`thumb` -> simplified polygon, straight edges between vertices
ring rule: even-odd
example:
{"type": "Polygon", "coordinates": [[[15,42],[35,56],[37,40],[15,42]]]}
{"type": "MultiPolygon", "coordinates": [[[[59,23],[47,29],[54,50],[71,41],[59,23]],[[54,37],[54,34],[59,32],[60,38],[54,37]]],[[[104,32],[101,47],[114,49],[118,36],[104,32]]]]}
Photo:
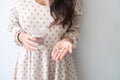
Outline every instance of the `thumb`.
{"type": "Polygon", "coordinates": [[[30,36],[32,35],[26,34],[29,39],[35,41],[36,39],[37,38],[30,36]]]}
{"type": "Polygon", "coordinates": [[[69,53],[72,53],[72,45],[70,45],[69,48],[69,53]]]}

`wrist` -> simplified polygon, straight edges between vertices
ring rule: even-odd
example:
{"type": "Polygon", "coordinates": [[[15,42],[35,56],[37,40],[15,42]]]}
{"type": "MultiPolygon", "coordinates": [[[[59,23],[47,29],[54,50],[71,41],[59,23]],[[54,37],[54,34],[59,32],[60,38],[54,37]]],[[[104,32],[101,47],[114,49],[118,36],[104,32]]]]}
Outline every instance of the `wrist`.
{"type": "Polygon", "coordinates": [[[67,38],[63,38],[62,41],[68,41],[73,44],[73,40],[71,38],[65,37],[67,38]]]}

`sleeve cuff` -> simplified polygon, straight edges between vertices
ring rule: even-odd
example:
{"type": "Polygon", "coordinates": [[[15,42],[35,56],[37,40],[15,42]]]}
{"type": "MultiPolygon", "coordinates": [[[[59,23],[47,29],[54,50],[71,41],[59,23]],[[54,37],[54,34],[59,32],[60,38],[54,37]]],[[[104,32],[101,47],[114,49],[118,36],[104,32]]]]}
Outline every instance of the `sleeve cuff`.
{"type": "Polygon", "coordinates": [[[18,37],[21,32],[24,32],[21,30],[19,31],[15,34],[15,40],[14,40],[17,46],[22,46],[23,44],[19,41],[18,37]]]}
{"type": "Polygon", "coordinates": [[[67,37],[71,39],[72,39],[73,43],[73,49],[76,48],[78,40],[72,33],[66,33],[63,38],[67,37]]]}

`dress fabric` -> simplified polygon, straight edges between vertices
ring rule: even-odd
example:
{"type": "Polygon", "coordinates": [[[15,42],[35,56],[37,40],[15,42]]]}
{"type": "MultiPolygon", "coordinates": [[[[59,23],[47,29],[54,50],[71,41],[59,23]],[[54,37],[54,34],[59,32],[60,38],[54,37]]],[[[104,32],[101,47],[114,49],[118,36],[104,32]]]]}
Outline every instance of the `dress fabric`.
{"type": "Polygon", "coordinates": [[[14,79],[12,80],[78,80],[77,77],[76,70],[72,56],[72,54],[68,54],[64,59],[57,62],[52,59],[51,54],[52,51],[56,43],[65,37],[71,37],[69,38],[73,39],[73,48],[75,48],[77,44],[77,42],[79,38],[80,33],[79,31],[80,27],[80,23],[79,21],[81,13],[80,10],[80,5],[78,0],[77,1],[77,3],[75,7],[75,15],[73,25],[72,27],[68,29],[67,27],[65,28],[62,27],[62,25],[55,25],[49,28],[48,29],[49,26],[54,20],[50,13],[50,7],[41,5],[34,0],[11,0],[10,3],[11,3],[10,8],[9,27],[9,31],[16,45],[20,46],[20,49],[16,63],[14,74],[14,79]],[[44,50],[43,48],[39,48],[39,50],[35,51],[31,51],[24,48],[22,44],[18,41],[18,34],[23,31],[29,34],[36,34],[40,35],[40,29],[42,29],[44,27],[48,28],[47,33],[49,33],[48,34],[44,41],[44,50]]]}

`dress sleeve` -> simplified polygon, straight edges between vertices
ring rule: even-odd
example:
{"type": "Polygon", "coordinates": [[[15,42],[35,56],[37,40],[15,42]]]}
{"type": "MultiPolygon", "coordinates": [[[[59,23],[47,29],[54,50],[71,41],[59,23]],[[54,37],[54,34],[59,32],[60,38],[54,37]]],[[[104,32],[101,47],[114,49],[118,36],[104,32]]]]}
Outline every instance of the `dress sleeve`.
{"type": "Polygon", "coordinates": [[[80,0],[74,0],[76,1],[75,10],[75,15],[73,20],[73,24],[70,29],[69,27],[68,29],[64,36],[63,35],[63,39],[64,37],[68,37],[72,39],[73,41],[73,50],[77,45],[77,43],[79,39],[80,35],[80,18],[82,13],[81,12],[81,7],[80,0]]]}
{"type": "Polygon", "coordinates": [[[14,41],[18,46],[22,46],[23,45],[19,42],[18,38],[18,34],[23,31],[19,23],[19,14],[17,10],[17,2],[18,4],[17,0],[10,0],[10,13],[9,18],[8,31],[12,37],[14,41]]]}

